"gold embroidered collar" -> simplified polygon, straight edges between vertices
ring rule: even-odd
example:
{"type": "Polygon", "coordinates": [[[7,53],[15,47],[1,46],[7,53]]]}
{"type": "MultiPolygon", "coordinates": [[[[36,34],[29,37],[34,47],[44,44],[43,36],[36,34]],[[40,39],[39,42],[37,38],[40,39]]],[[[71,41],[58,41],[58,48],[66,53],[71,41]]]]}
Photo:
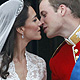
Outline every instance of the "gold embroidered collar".
{"type": "Polygon", "coordinates": [[[80,25],[79,25],[74,32],[70,35],[68,39],[65,38],[65,41],[70,45],[76,45],[80,40],[80,25]]]}

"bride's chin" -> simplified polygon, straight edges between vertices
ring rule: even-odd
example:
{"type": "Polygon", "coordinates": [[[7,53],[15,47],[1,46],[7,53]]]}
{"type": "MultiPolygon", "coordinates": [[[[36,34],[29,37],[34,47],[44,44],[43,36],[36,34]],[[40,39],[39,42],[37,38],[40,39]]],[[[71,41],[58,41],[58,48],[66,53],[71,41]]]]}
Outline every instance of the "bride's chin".
{"type": "Polygon", "coordinates": [[[37,39],[38,40],[40,40],[42,38],[41,34],[37,39]]]}

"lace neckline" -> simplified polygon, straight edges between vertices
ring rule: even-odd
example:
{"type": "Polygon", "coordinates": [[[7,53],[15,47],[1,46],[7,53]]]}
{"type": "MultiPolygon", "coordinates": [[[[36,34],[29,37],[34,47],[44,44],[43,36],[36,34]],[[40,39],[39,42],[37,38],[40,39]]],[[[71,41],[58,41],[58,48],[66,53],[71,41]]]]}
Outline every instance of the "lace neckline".
{"type": "MultiPolygon", "coordinates": [[[[18,80],[20,80],[20,79],[17,73],[16,72],[15,68],[15,64],[13,60],[10,64],[13,66],[13,71],[15,72],[15,76],[16,75],[18,80]]],[[[26,80],[27,80],[27,76],[29,71],[28,67],[29,69],[28,64],[29,64],[28,61],[27,54],[27,50],[25,53],[27,64],[26,63],[27,71],[26,80]]]]}
{"type": "MultiPolygon", "coordinates": [[[[45,73],[45,76],[46,76],[46,64],[44,60],[38,56],[33,54],[26,51],[25,53],[27,64],[26,63],[27,71],[28,71],[26,76],[26,80],[42,80],[44,76],[45,73]]],[[[15,66],[14,61],[12,61],[9,66],[8,72],[11,74],[9,75],[7,80],[20,80],[19,76],[18,75],[15,71],[15,66]]],[[[45,80],[46,80],[46,77],[45,78],[45,80]]]]}

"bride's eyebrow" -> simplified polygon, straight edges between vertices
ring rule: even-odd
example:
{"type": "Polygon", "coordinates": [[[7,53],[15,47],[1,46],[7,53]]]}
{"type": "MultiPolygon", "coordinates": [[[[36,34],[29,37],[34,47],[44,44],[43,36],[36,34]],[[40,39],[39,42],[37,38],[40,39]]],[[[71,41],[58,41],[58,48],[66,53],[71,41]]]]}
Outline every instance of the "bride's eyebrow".
{"type": "Polygon", "coordinates": [[[36,14],[33,18],[37,17],[37,16],[36,14]]]}

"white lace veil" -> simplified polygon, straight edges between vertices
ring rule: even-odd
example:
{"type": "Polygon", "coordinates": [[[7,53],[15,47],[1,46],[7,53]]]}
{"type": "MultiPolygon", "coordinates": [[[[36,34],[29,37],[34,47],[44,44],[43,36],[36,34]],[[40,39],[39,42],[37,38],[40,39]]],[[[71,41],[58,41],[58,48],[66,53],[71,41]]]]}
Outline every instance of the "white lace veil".
{"type": "Polygon", "coordinates": [[[7,1],[1,5],[0,6],[0,53],[5,43],[10,31],[11,31],[11,29],[14,23],[16,18],[22,10],[23,8],[23,4],[24,6],[23,0],[11,0],[7,1]]]}

